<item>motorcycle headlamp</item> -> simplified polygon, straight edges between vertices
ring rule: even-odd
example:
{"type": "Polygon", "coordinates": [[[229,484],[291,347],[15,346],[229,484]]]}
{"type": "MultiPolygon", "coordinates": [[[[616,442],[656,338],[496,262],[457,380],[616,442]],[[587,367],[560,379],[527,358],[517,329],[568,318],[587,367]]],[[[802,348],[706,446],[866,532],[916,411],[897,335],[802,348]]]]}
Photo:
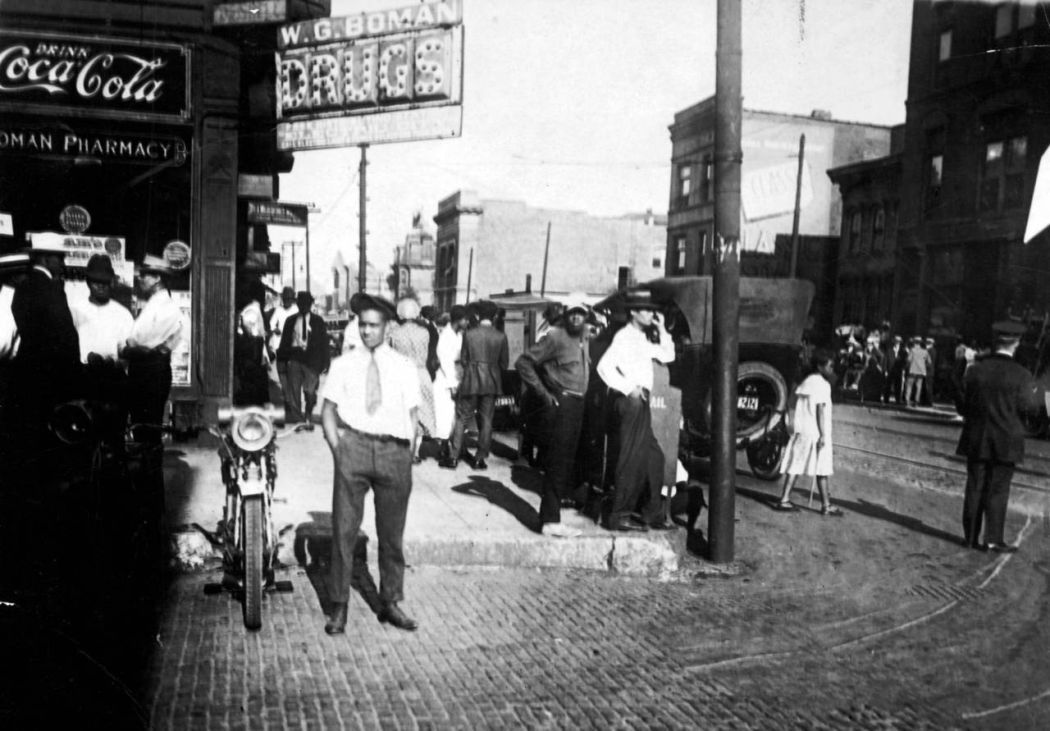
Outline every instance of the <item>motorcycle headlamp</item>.
{"type": "Polygon", "coordinates": [[[270,419],[261,411],[250,410],[236,417],[231,429],[231,435],[234,442],[243,450],[251,452],[262,450],[271,440],[274,433],[274,428],[270,419]]]}

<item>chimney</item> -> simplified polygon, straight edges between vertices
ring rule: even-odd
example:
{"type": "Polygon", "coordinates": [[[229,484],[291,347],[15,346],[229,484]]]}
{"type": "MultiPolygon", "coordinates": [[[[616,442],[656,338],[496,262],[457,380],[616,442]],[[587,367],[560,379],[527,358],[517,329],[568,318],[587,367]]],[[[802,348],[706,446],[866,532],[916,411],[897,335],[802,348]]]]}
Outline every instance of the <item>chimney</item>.
{"type": "Polygon", "coordinates": [[[532,289],[532,278],[531,274],[526,274],[525,285],[525,293],[531,293],[532,289]]]}
{"type": "Polygon", "coordinates": [[[828,121],[832,120],[832,115],[830,110],[820,109],[813,109],[811,113],[811,118],[824,121],[828,121]]]}

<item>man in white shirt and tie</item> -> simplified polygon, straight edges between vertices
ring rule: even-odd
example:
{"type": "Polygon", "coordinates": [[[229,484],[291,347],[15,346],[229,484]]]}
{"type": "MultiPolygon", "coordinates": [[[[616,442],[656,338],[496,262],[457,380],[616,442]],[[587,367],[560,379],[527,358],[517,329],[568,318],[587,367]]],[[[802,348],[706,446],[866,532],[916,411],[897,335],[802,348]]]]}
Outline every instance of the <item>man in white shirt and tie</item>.
{"type": "Polygon", "coordinates": [[[332,517],[333,531],[330,590],[334,608],[324,628],[330,636],[345,632],[354,550],[364,509],[364,497],[371,488],[374,494],[381,602],[378,621],[412,632],[418,625],[397,606],[403,598],[404,557],[402,547],[408,503],[412,485],[412,450],[421,396],[415,364],[387,345],[387,326],[396,316],[395,305],[384,299],[359,292],[351,303],[358,319],[362,344],[334,360],[320,395],[323,400],[321,420],[324,437],[332,452],[335,468],[332,517]]]}
{"type": "Polygon", "coordinates": [[[613,409],[619,420],[619,452],[616,465],[614,497],[607,528],[617,531],[639,531],[674,528],[663,519],[661,499],[664,465],[664,456],[652,430],[649,400],[654,378],[653,359],[667,364],[675,359],[674,343],[664,326],[651,295],[647,290],[629,292],[624,298],[629,320],[616,334],[598,364],[597,373],[615,394],[613,409]],[[632,522],[630,518],[647,486],[648,499],[643,508],[641,525],[632,522]],[[647,332],[655,332],[658,342],[651,341],[647,332]]]}

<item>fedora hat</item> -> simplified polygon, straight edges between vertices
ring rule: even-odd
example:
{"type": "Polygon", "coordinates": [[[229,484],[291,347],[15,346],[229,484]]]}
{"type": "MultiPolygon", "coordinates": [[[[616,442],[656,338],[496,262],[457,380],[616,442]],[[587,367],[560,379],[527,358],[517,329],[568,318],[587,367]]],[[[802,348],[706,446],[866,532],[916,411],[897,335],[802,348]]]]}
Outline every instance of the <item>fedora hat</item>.
{"type": "Polygon", "coordinates": [[[135,267],[140,273],[169,274],[173,271],[163,258],[150,254],[146,254],[143,258],[142,262],[135,267]]]}
{"type": "Polygon", "coordinates": [[[45,232],[31,234],[31,243],[27,250],[30,253],[49,253],[65,255],[68,251],[64,244],[65,237],[60,234],[52,232],[45,232]]]}
{"type": "Polygon", "coordinates": [[[624,305],[627,310],[651,310],[655,311],[661,308],[655,301],[650,290],[646,289],[639,289],[626,292],[624,296],[624,305]]]}
{"type": "Polygon", "coordinates": [[[93,254],[87,262],[85,277],[90,282],[102,282],[111,283],[115,277],[115,274],[110,257],[105,254],[93,254]]]}
{"type": "Polygon", "coordinates": [[[13,253],[0,256],[0,273],[7,273],[27,269],[30,264],[30,258],[28,254],[24,253],[13,253]]]}
{"type": "Polygon", "coordinates": [[[350,307],[354,314],[359,315],[366,310],[376,310],[382,313],[387,320],[395,320],[397,313],[395,305],[387,299],[366,293],[358,292],[351,297],[350,307]]]}

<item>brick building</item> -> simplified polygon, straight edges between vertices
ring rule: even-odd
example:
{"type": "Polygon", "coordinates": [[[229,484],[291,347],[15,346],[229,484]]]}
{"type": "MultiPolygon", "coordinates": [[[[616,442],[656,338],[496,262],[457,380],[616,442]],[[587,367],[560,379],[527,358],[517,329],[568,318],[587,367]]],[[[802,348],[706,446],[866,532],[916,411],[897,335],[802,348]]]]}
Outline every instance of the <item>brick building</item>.
{"type": "Polygon", "coordinates": [[[481,200],[474,191],[460,190],[441,201],[434,219],[438,226],[434,278],[434,305],[445,311],[453,304],[471,301],[509,290],[525,290],[527,278],[531,278],[533,291],[557,297],[576,290],[599,295],[614,291],[622,280],[641,281],[662,276],[665,228],[655,216],[642,214],[619,217],[597,217],[578,211],[534,208],[520,201],[481,200]],[[543,263],[549,225],[550,239],[545,283],[543,263]]]}
{"type": "Polygon", "coordinates": [[[421,305],[429,305],[434,303],[434,287],[435,249],[434,236],[423,228],[421,214],[415,214],[413,221],[413,229],[406,235],[404,245],[395,248],[392,284],[395,297],[400,297],[409,292],[414,292],[421,305]]]}
{"type": "Polygon", "coordinates": [[[837,277],[833,319],[834,324],[855,323],[871,327],[893,319],[895,278],[897,272],[899,216],[901,189],[901,165],[904,125],[892,129],[890,156],[853,163],[828,170],[827,175],[838,188],[842,203],[842,222],[837,240],[837,277]]]}
{"type": "MultiPolygon", "coordinates": [[[[743,162],[741,188],[742,209],[741,271],[750,276],[767,267],[762,258],[774,254],[777,234],[791,234],[798,176],[799,135],[806,134],[801,190],[799,233],[812,236],[838,236],[841,215],[839,195],[823,172],[829,168],[883,156],[889,152],[889,127],[833,120],[828,113],[816,109],[810,117],[744,109],[742,139],[743,162]]],[[[710,274],[708,260],[714,233],[714,143],[715,99],[710,97],[676,114],[671,129],[672,163],[665,268],[667,275],[710,274]]]]}
{"type": "Polygon", "coordinates": [[[900,247],[894,321],[902,330],[986,338],[991,323],[1007,315],[1041,318],[1050,308],[1050,290],[1045,286],[1050,270],[1050,235],[1044,233],[1025,247],[1022,238],[1040,156],[1050,143],[1050,30],[1039,7],[1031,3],[971,3],[916,0],[913,15],[905,144],[901,164],[900,247]]]}

